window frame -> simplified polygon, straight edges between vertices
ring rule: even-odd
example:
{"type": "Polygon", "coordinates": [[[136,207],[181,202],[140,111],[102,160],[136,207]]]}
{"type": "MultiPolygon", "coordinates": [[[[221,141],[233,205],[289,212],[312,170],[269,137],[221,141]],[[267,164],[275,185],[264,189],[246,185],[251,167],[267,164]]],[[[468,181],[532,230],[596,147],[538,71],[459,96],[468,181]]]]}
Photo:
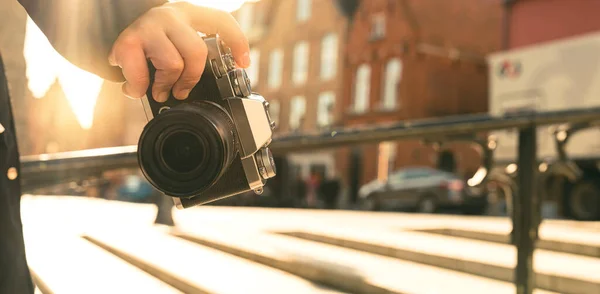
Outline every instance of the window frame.
{"type": "Polygon", "coordinates": [[[320,76],[321,80],[330,80],[334,78],[337,74],[338,59],[339,47],[339,39],[337,33],[328,33],[322,38],[321,43],[320,70],[320,76]]]}
{"type": "Polygon", "coordinates": [[[280,124],[281,108],[281,104],[279,100],[273,100],[269,101],[269,114],[271,118],[275,123],[276,127],[280,124]]]}
{"type": "Polygon", "coordinates": [[[353,113],[357,114],[361,114],[366,112],[369,110],[371,86],[372,71],[371,66],[367,63],[363,63],[357,67],[355,74],[353,95],[352,96],[352,109],[353,113]]]}
{"type": "Polygon", "coordinates": [[[251,48],[250,53],[251,64],[249,68],[245,70],[250,81],[252,87],[257,86],[260,79],[260,57],[261,53],[259,49],[255,48],[251,48]]]}
{"type": "Polygon", "coordinates": [[[305,116],[307,111],[306,106],[306,97],[302,95],[293,96],[290,103],[290,112],[289,119],[288,124],[289,122],[289,128],[292,132],[301,130],[303,127],[303,122],[302,120],[305,116]],[[294,110],[298,109],[298,101],[302,101],[301,106],[302,112],[297,114],[294,110]]]}
{"type": "Polygon", "coordinates": [[[240,26],[240,27],[245,34],[248,34],[250,30],[251,30],[253,26],[255,21],[254,16],[254,5],[251,3],[245,3],[239,10],[237,16],[237,20],[240,26]]]}
{"type": "Polygon", "coordinates": [[[380,108],[383,110],[395,110],[401,107],[400,99],[400,85],[402,80],[403,68],[403,64],[402,60],[398,57],[393,57],[386,62],[383,71],[382,88],[380,102],[380,108]],[[393,68],[390,66],[397,64],[397,69],[395,72],[391,72],[393,68]]]}
{"type": "Polygon", "coordinates": [[[308,78],[309,67],[310,45],[308,41],[298,41],[294,46],[293,52],[292,71],[292,82],[296,85],[301,85],[305,84],[308,78]]]}
{"type": "Polygon", "coordinates": [[[371,16],[370,25],[370,30],[369,34],[371,42],[372,41],[376,41],[385,38],[385,37],[387,33],[387,18],[385,14],[386,13],[381,12],[375,14],[371,16]]]}
{"type": "Polygon", "coordinates": [[[282,76],[283,74],[283,69],[284,53],[281,48],[276,48],[270,52],[269,57],[269,65],[268,78],[267,83],[269,88],[274,89],[281,87],[283,80],[282,76]]]}
{"type": "Polygon", "coordinates": [[[296,0],[296,21],[301,23],[307,21],[311,18],[312,14],[312,0],[296,0]]]}
{"type": "Polygon", "coordinates": [[[320,93],[318,97],[317,114],[317,126],[320,128],[325,128],[330,127],[333,123],[335,118],[334,109],[335,109],[336,95],[334,91],[326,91],[320,93]],[[324,108],[329,106],[333,109],[330,110],[324,110],[324,108]],[[329,117],[326,119],[322,119],[325,115],[329,117]],[[326,122],[323,121],[326,120],[326,122]]]}

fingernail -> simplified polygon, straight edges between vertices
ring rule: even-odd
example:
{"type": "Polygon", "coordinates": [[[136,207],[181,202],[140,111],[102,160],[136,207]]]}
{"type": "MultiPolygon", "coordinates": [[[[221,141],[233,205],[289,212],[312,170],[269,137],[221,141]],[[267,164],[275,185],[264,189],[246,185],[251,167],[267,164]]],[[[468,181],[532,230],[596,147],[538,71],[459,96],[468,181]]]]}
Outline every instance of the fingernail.
{"type": "Polygon", "coordinates": [[[112,66],[116,66],[119,64],[117,64],[115,59],[113,55],[110,55],[108,59],[109,64],[112,66]]]}
{"type": "Polygon", "coordinates": [[[182,100],[187,99],[190,93],[190,90],[180,90],[176,96],[177,99],[182,100]]]}
{"type": "Polygon", "coordinates": [[[249,52],[248,52],[244,53],[244,54],[242,58],[242,64],[243,62],[242,66],[245,67],[249,67],[251,62],[249,54],[249,52]]]}
{"type": "Polygon", "coordinates": [[[157,101],[160,102],[165,102],[167,101],[169,97],[169,93],[167,92],[161,92],[156,98],[157,101]]]}
{"type": "Polygon", "coordinates": [[[122,92],[124,95],[126,97],[133,100],[137,99],[137,98],[130,95],[127,88],[128,88],[128,84],[126,81],[122,86],[122,92]]]}

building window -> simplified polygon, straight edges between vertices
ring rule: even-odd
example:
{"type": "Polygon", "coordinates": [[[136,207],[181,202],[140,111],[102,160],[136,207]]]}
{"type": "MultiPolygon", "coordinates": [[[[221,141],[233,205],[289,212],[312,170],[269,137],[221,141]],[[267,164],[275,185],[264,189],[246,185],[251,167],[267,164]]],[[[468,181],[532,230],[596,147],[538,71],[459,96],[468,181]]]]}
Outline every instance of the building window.
{"type": "Polygon", "coordinates": [[[336,34],[330,33],[325,36],[322,40],[321,49],[321,54],[320,75],[323,80],[328,80],[333,78],[336,74],[337,68],[338,46],[338,39],[336,34]]]}
{"type": "Polygon", "coordinates": [[[385,37],[386,29],[386,21],[385,14],[381,13],[380,13],[373,15],[371,19],[371,40],[377,40],[381,39],[385,37]]]}
{"type": "Polygon", "coordinates": [[[317,115],[317,125],[322,128],[330,126],[333,122],[334,116],[335,93],[330,91],[328,92],[324,92],[319,95],[317,115]]]}
{"type": "Polygon", "coordinates": [[[358,68],[356,75],[354,86],[354,95],[353,108],[354,112],[359,114],[366,112],[369,105],[370,88],[371,70],[370,66],[366,64],[361,64],[358,68]]]}
{"type": "Polygon", "coordinates": [[[402,74],[402,64],[399,58],[395,58],[388,61],[385,67],[385,70],[383,82],[382,101],[382,105],[381,105],[384,110],[392,110],[397,107],[398,95],[398,88],[401,80],[402,74]]]}
{"type": "Polygon", "coordinates": [[[293,71],[293,75],[292,77],[294,84],[298,85],[305,83],[308,75],[308,61],[309,47],[308,42],[303,41],[296,44],[294,48],[293,71]]]}
{"type": "Polygon", "coordinates": [[[253,23],[253,9],[254,5],[250,3],[244,5],[239,9],[237,17],[238,22],[242,30],[246,35],[251,30],[253,23]]]}
{"type": "Polygon", "coordinates": [[[251,65],[246,71],[247,74],[253,87],[257,85],[259,77],[260,59],[260,53],[258,49],[251,49],[250,53],[251,65]]]}
{"type": "Polygon", "coordinates": [[[306,111],[306,102],[304,96],[296,96],[292,98],[290,107],[289,126],[291,131],[296,131],[300,129],[302,125],[306,111]]]}
{"type": "Polygon", "coordinates": [[[280,48],[275,50],[270,53],[269,68],[268,84],[270,88],[278,88],[281,84],[282,80],[283,60],[283,52],[280,48]]]}
{"type": "Polygon", "coordinates": [[[309,19],[311,15],[312,5],[312,0],[297,0],[296,15],[298,21],[301,22],[305,21],[309,19]]]}
{"type": "Polygon", "coordinates": [[[271,119],[275,122],[276,126],[278,126],[280,121],[280,105],[279,101],[275,100],[271,100],[273,101],[269,101],[269,112],[271,119]]]}

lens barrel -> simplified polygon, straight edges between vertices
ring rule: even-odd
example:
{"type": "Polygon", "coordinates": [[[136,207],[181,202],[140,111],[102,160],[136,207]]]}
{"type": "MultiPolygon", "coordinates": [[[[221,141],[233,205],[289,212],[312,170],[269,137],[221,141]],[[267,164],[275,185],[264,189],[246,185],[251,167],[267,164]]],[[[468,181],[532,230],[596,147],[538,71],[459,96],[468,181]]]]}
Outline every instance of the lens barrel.
{"type": "Polygon", "coordinates": [[[227,169],[236,155],[233,122],[225,110],[215,103],[204,102],[184,103],[165,111],[150,121],[146,126],[140,137],[138,145],[138,159],[141,170],[149,181],[154,187],[167,195],[174,197],[192,197],[209,189],[222,175],[227,169]]]}

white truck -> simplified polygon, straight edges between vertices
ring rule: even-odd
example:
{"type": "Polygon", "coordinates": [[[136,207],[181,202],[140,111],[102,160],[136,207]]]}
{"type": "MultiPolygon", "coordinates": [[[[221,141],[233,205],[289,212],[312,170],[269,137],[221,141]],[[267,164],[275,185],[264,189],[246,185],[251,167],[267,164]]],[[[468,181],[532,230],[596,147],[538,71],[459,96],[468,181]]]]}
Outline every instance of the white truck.
{"type": "MultiPolygon", "coordinates": [[[[488,57],[490,75],[489,104],[490,114],[497,115],[520,111],[533,111],[538,112],[600,106],[600,32],[596,32],[493,54],[488,57]]],[[[560,216],[584,220],[600,220],[600,127],[591,123],[590,125],[574,125],[554,126],[538,129],[538,151],[540,188],[546,204],[553,203],[558,209],[560,216]]],[[[514,174],[518,173],[517,158],[517,131],[498,131],[491,134],[497,138],[497,142],[494,159],[497,165],[505,169],[507,174],[514,174]]]]}

